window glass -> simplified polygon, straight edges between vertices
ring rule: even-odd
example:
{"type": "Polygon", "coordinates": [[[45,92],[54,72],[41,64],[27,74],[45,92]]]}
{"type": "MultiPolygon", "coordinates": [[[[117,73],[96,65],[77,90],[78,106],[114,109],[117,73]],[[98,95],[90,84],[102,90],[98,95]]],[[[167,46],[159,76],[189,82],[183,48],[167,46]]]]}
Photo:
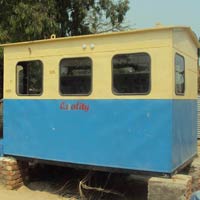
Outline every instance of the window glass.
{"type": "Polygon", "coordinates": [[[150,58],[148,54],[144,53],[136,53],[132,54],[123,54],[114,56],[112,61],[113,65],[113,92],[116,94],[147,94],[150,90],[150,58]]]}
{"type": "Polygon", "coordinates": [[[70,58],[62,59],[60,65],[60,91],[62,95],[88,95],[91,93],[92,83],[92,62],[90,58],[86,57],[82,58],[70,58]]]}
{"type": "Polygon", "coordinates": [[[34,60],[36,61],[23,61],[18,63],[16,67],[17,69],[17,93],[20,95],[39,95],[42,93],[43,87],[43,82],[42,84],[43,76],[43,69],[42,62],[38,60],[34,60]]]}
{"type": "Polygon", "coordinates": [[[177,95],[179,95],[184,94],[185,90],[185,66],[184,57],[180,56],[182,55],[176,54],[175,59],[175,91],[177,95]]]}

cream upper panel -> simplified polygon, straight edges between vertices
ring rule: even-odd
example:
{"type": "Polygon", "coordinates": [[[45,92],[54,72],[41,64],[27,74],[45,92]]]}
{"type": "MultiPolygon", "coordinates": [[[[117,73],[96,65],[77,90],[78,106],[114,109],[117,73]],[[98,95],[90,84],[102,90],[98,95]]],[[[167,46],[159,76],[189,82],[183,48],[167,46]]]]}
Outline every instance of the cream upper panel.
{"type": "Polygon", "coordinates": [[[4,48],[4,98],[19,99],[99,99],[172,99],[174,87],[173,78],[174,68],[172,43],[172,31],[169,29],[149,32],[142,32],[139,34],[111,35],[107,35],[101,37],[81,38],[65,40],[58,40],[41,43],[28,43],[20,45],[8,46],[4,48]],[[114,95],[112,92],[112,57],[117,54],[130,53],[137,53],[139,52],[145,52],[149,54],[151,58],[151,89],[149,95],[114,95]],[[59,92],[59,63],[62,58],[81,57],[86,57],[84,56],[91,57],[93,65],[92,68],[93,73],[92,78],[92,92],[90,96],[61,96],[59,92]],[[43,89],[43,94],[40,96],[16,96],[16,65],[19,61],[34,60],[38,60],[38,59],[42,61],[44,66],[43,89]]]}
{"type": "Polygon", "coordinates": [[[60,56],[44,57],[36,58],[41,60],[43,64],[43,71],[44,75],[43,82],[43,94],[40,96],[16,96],[16,63],[22,60],[8,60],[6,59],[5,63],[7,67],[4,74],[4,98],[11,98],[30,99],[34,98],[39,99],[101,99],[119,99],[123,98],[128,99],[170,99],[172,96],[172,84],[172,68],[169,61],[170,57],[170,49],[167,47],[164,48],[156,48],[145,50],[138,49],[128,50],[121,50],[110,52],[79,55],[79,57],[86,56],[91,58],[93,63],[92,70],[92,92],[90,96],[61,96],[59,92],[59,63],[61,59],[74,57],[75,56],[60,56]],[[150,93],[147,95],[114,95],[112,92],[112,59],[114,55],[124,53],[122,54],[131,53],[138,53],[140,52],[144,52],[148,53],[151,59],[151,78],[150,93]]]}
{"type": "Polygon", "coordinates": [[[9,46],[4,47],[4,54],[10,59],[35,59],[36,57],[59,56],[65,55],[72,56],[82,54],[89,54],[101,52],[105,52],[121,50],[144,49],[152,48],[156,47],[169,46],[171,38],[170,30],[161,30],[157,32],[143,32],[139,34],[112,35],[107,35],[100,37],[70,39],[62,40],[53,40],[48,42],[42,43],[31,43],[19,45],[9,46]]]}
{"type": "MultiPolygon", "coordinates": [[[[175,73],[173,73],[173,99],[197,99],[197,76],[198,78],[197,71],[197,59],[191,57],[184,53],[179,51],[176,49],[174,49],[173,54],[174,55],[173,59],[173,63],[174,65],[174,61],[176,53],[184,57],[185,65],[185,91],[184,95],[176,95],[175,92],[175,73]]],[[[173,70],[175,71],[175,65],[173,70]]]]}
{"type": "Polygon", "coordinates": [[[175,74],[174,72],[173,79],[173,83],[174,87],[173,98],[176,99],[196,99],[197,97],[197,67],[198,69],[197,62],[198,61],[197,54],[197,47],[189,33],[187,31],[183,31],[180,29],[174,29],[173,32],[173,57],[172,64],[174,64],[175,54],[177,53],[183,56],[185,61],[185,94],[183,95],[176,95],[175,92],[175,74]]]}
{"type": "Polygon", "coordinates": [[[183,31],[180,29],[174,29],[173,32],[173,47],[181,53],[182,53],[188,56],[194,58],[192,59],[197,59],[197,47],[195,43],[194,44],[193,40],[188,33],[189,32],[183,31]]]}

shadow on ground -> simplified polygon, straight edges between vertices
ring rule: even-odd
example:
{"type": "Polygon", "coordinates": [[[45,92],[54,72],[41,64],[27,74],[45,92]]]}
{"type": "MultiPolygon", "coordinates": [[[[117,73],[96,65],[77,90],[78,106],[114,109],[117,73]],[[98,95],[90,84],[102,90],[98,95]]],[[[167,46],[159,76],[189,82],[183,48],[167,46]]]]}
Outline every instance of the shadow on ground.
{"type": "Polygon", "coordinates": [[[30,180],[27,184],[27,187],[32,190],[43,191],[48,192],[62,196],[79,200],[79,199],[96,200],[147,200],[147,185],[146,181],[141,180],[137,180],[128,174],[112,173],[102,172],[83,170],[78,170],[70,168],[39,164],[31,165],[29,174],[30,176],[30,180]]]}

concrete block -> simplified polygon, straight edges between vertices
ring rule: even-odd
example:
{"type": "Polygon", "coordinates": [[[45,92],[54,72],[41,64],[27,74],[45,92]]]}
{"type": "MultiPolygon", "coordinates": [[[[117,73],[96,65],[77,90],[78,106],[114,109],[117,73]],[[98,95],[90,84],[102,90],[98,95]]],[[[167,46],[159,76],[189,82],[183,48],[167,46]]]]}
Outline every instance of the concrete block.
{"type": "Polygon", "coordinates": [[[167,178],[160,178],[154,177],[149,179],[148,186],[148,200],[189,200],[191,195],[192,179],[192,177],[191,176],[183,175],[176,175],[169,179],[167,178]]]}

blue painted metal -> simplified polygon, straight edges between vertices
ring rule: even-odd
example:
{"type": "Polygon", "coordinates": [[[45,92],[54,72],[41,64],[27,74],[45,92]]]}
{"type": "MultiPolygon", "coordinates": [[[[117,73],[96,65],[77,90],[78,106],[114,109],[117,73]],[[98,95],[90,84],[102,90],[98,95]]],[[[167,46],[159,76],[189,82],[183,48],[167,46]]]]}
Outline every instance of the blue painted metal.
{"type": "Polygon", "coordinates": [[[190,111],[190,107],[194,107],[196,101],[192,100],[182,101],[179,107],[179,100],[82,100],[78,101],[72,100],[12,100],[6,99],[4,102],[4,154],[56,161],[97,166],[157,172],[170,173],[197,152],[194,147],[195,131],[196,127],[193,128],[195,122],[187,119],[195,113],[187,115],[190,111]],[[181,153],[176,148],[181,146],[181,153]],[[181,110],[180,115],[174,112],[181,110]],[[178,122],[178,124],[174,124],[173,120],[178,122]],[[182,116],[187,116],[184,120],[182,116]],[[187,146],[186,150],[183,146],[187,146]],[[181,123],[183,119],[184,123],[181,123]]]}
{"type": "Polygon", "coordinates": [[[3,155],[3,141],[4,140],[0,139],[0,157],[4,156],[3,155]]]}
{"type": "Polygon", "coordinates": [[[193,157],[196,154],[197,150],[197,100],[173,100],[173,107],[172,123],[173,129],[172,134],[173,132],[172,139],[173,143],[172,148],[173,146],[172,153],[172,158],[173,168],[176,169],[180,164],[181,163],[187,162],[189,158],[193,157]]]}
{"type": "Polygon", "coordinates": [[[190,199],[191,200],[200,200],[200,191],[197,191],[193,193],[190,199]]]}

